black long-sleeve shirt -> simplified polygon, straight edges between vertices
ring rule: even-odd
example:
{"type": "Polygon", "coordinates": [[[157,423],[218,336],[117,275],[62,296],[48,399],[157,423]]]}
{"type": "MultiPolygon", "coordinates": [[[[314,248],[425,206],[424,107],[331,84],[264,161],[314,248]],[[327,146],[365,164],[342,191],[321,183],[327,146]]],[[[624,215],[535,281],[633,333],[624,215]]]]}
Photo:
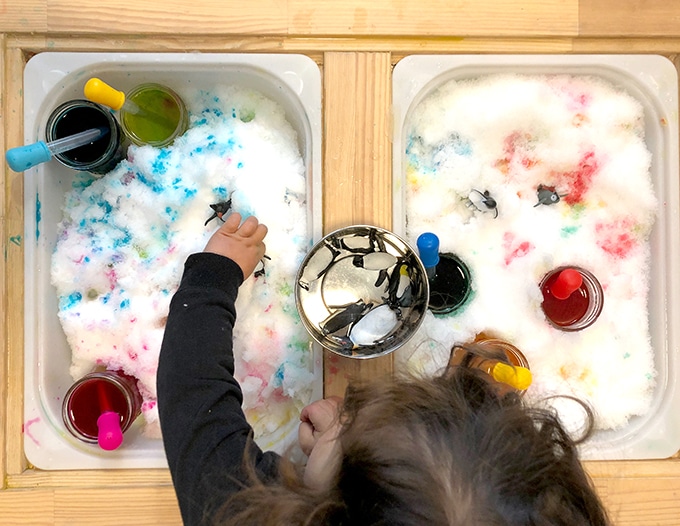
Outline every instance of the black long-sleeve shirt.
{"type": "MultiPolygon", "coordinates": [[[[245,485],[243,458],[251,428],[242,410],[242,392],[234,376],[234,365],[232,333],[236,317],[234,304],[244,276],[239,266],[228,258],[210,253],[192,254],[186,262],[181,284],[172,300],[161,350],[157,376],[157,400],[165,450],[184,523],[188,525],[204,524],[227,498],[245,485]]],[[[264,452],[252,442],[247,449],[258,473],[264,480],[276,478],[279,456],[272,452],[264,452]]]]}

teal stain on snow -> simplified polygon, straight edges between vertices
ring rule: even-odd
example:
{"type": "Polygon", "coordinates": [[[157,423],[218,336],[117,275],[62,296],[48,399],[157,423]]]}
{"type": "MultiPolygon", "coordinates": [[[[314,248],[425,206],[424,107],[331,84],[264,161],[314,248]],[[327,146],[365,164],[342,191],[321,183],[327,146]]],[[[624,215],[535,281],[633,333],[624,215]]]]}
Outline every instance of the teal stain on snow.
{"type": "Polygon", "coordinates": [[[566,238],[576,233],[579,229],[579,227],[577,226],[571,225],[573,226],[566,226],[561,229],[561,231],[560,235],[562,238],[566,238]]]}
{"type": "Polygon", "coordinates": [[[59,310],[66,310],[71,308],[78,304],[82,299],[82,293],[75,291],[77,292],[73,292],[67,296],[60,297],[59,302],[59,310]]]}

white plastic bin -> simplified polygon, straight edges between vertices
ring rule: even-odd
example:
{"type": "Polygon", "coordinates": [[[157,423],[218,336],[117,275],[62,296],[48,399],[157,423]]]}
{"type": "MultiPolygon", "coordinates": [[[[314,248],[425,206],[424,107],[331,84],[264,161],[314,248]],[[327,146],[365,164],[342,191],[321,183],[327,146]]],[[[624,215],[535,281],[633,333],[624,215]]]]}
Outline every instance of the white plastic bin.
{"type": "Polygon", "coordinates": [[[422,55],[406,57],[395,66],[393,78],[394,130],[393,145],[394,192],[393,221],[395,233],[404,235],[405,227],[406,126],[410,112],[438,87],[448,81],[469,79],[501,73],[535,75],[556,74],[579,75],[598,77],[625,91],[642,104],[644,110],[645,139],[652,156],[651,175],[655,193],[659,203],[659,212],[650,237],[651,265],[651,281],[649,293],[649,325],[657,377],[651,410],[645,415],[631,418],[623,428],[597,432],[582,448],[584,457],[590,459],[627,459],[664,458],[674,454],[680,447],[680,348],[677,319],[680,314],[680,250],[678,172],[678,83],[676,70],[672,63],[662,56],[643,55],[422,55]]]}
{"type": "MultiPolygon", "coordinates": [[[[41,53],[27,63],[24,76],[25,144],[44,139],[46,121],[52,110],[64,101],[83,98],[83,84],[92,76],[101,77],[125,93],[143,80],[168,85],[180,94],[186,89],[209,89],[217,85],[237,85],[256,90],[279,104],[284,110],[288,121],[296,131],[307,177],[307,221],[310,238],[315,241],[321,238],[321,80],[318,65],[307,56],[283,54],[186,54],[41,53]]],[[[57,316],[58,302],[55,291],[50,282],[50,264],[56,241],[56,227],[61,218],[65,192],[70,190],[76,173],[53,160],[25,172],[24,198],[25,214],[25,341],[24,446],[29,462],[42,469],[148,468],[167,466],[161,440],[144,438],[139,421],[127,432],[123,447],[109,453],[78,441],[67,433],[61,418],[62,398],[73,381],[69,373],[71,353],[57,316]]],[[[322,395],[322,369],[320,349],[314,347],[315,398],[322,395]]]]}

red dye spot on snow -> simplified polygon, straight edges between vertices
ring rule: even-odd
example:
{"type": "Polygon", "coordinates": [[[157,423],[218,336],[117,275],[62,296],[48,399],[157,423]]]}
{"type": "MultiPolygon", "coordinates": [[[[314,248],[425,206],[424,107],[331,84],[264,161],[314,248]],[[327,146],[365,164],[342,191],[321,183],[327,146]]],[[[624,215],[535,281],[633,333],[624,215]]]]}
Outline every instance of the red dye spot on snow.
{"type": "Polygon", "coordinates": [[[266,313],[270,312],[271,308],[272,310],[273,304],[269,304],[264,310],[265,314],[266,313]]]}
{"type": "Polygon", "coordinates": [[[151,400],[153,401],[146,401],[142,403],[142,407],[141,408],[142,412],[146,412],[152,410],[156,405],[156,401],[151,400]]]}
{"type": "Polygon", "coordinates": [[[105,275],[109,281],[110,285],[110,290],[114,290],[117,282],[117,275],[115,269],[112,268],[105,272],[105,275]]]}
{"type": "Polygon", "coordinates": [[[121,178],[121,184],[125,186],[129,185],[129,184],[135,177],[134,173],[130,171],[127,171],[121,178]]]}
{"type": "Polygon", "coordinates": [[[584,195],[591,186],[594,175],[599,171],[599,163],[595,156],[594,152],[591,151],[584,154],[575,170],[564,172],[553,172],[551,179],[555,181],[555,186],[568,195],[562,199],[568,204],[573,205],[581,201],[584,195]]]}
{"type": "Polygon", "coordinates": [[[596,243],[603,251],[616,258],[626,258],[630,252],[639,244],[632,231],[632,227],[633,223],[631,219],[623,219],[608,223],[599,223],[595,225],[596,243]]]}
{"type": "Polygon", "coordinates": [[[130,350],[127,354],[132,361],[136,361],[138,359],[138,355],[134,350],[130,350]]]}
{"type": "Polygon", "coordinates": [[[505,252],[504,259],[505,266],[507,266],[517,258],[525,256],[532,251],[535,247],[533,244],[527,241],[516,242],[516,236],[510,232],[505,232],[503,239],[503,248],[505,252]]]}
{"type": "Polygon", "coordinates": [[[536,165],[538,162],[532,154],[532,146],[529,144],[532,138],[531,134],[518,131],[514,131],[504,139],[503,157],[496,161],[495,167],[505,175],[509,174],[513,164],[519,165],[529,169],[536,165]]]}

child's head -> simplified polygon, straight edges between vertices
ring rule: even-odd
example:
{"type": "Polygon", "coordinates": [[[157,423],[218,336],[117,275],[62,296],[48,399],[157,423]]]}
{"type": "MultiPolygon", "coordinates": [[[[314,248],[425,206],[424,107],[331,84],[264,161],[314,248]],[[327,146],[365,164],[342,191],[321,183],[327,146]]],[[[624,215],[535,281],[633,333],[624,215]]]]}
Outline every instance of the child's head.
{"type": "Polygon", "coordinates": [[[307,489],[292,470],[285,470],[281,486],[274,488],[257,484],[232,498],[224,510],[229,524],[474,525],[606,525],[606,515],[578,459],[574,442],[551,413],[525,407],[519,396],[512,394],[500,397],[488,381],[468,368],[458,368],[445,376],[432,379],[394,379],[349,388],[342,411],[343,428],[340,434],[341,460],[328,490],[307,489]]]}

